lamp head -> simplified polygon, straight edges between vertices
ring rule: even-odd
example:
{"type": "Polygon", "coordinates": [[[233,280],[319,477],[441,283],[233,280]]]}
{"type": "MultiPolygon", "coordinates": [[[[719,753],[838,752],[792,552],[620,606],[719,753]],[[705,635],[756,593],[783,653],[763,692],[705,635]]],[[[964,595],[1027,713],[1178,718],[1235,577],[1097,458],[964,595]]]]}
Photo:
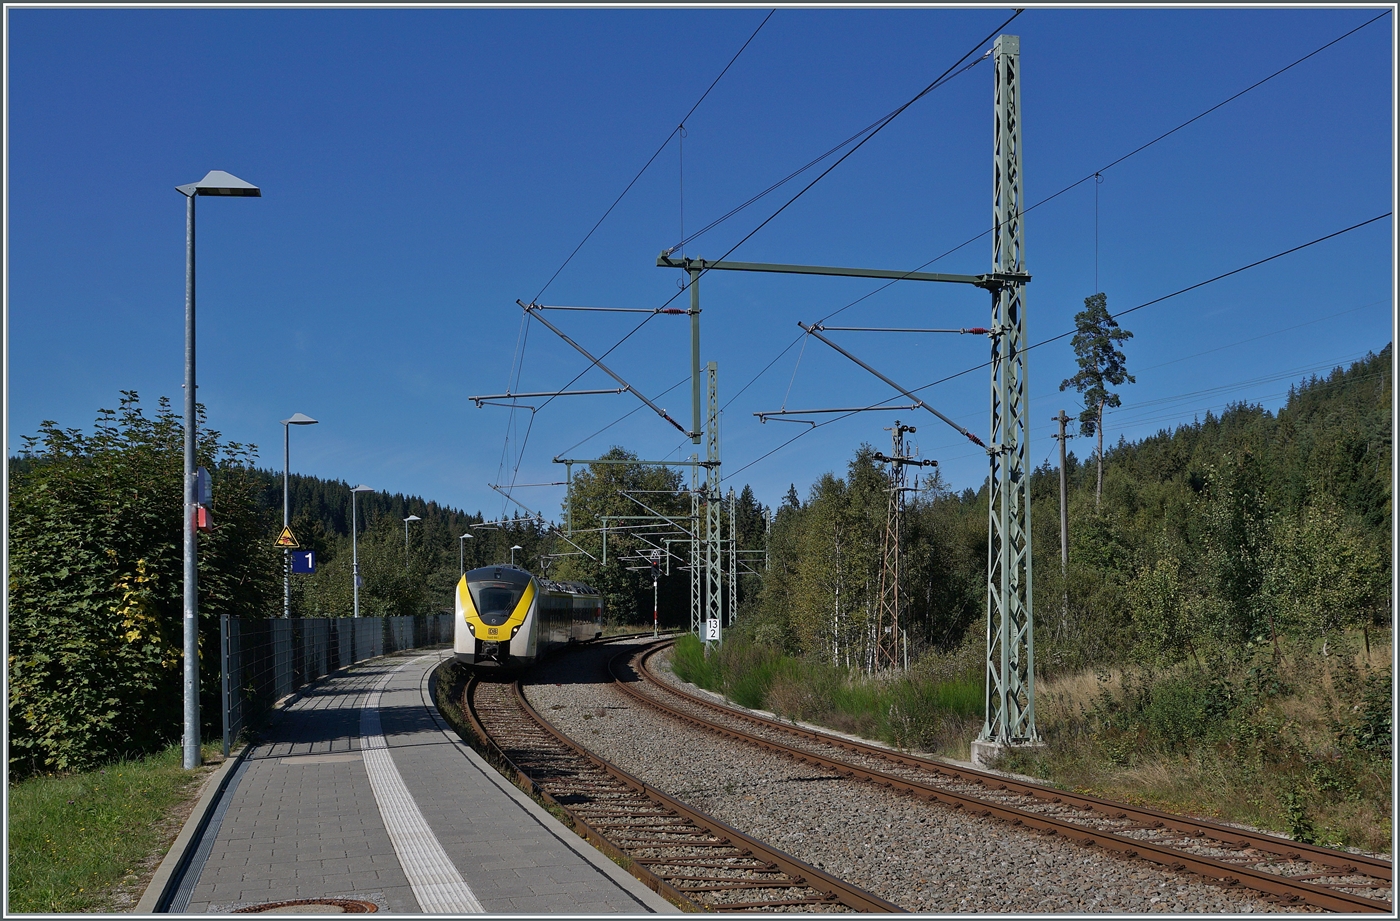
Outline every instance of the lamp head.
{"type": "Polygon", "coordinates": [[[363,484],[352,488],[350,492],[355,493],[374,492],[373,488],[363,484]]]}
{"type": "Polygon", "coordinates": [[[290,418],[281,420],[281,424],[288,425],[290,424],[303,425],[317,424],[319,421],[299,412],[294,414],[290,418]]]}
{"type": "Polygon", "coordinates": [[[468,539],[473,537],[473,535],[469,533],[465,533],[458,539],[468,539]]]}
{"type": "Polygon", "coordinates": [[[211,170],[201,181],[175,187],[188,198],[198,195],[213,195],[239,197],[261,197],[261,192],[259,188],[222,170],[211,170]]]}

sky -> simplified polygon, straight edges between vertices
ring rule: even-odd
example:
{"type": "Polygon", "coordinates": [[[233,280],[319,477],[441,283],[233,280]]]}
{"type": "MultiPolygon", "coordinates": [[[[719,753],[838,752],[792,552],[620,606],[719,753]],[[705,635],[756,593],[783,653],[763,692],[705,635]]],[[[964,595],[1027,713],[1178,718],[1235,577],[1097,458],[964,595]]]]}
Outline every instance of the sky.
{"type": "MultiPolygon", "coordinates": [[[[1135,382],[1118,388],[1124,406],[1105,417],[1108,440],[1144,438],[1244,400],[1277,411],[1292,383],[1381,350],[1394,336],[1394,219],[1386,218],[1138,311],[1132,308],[1392,211],[1394,201],[1395,15],[1387,15],[1127,159],[1120,158],[1386,11],[1386,7],[1247,9],[1049,9],[968,8],[826,9],[707,9],[67,9],[6,7],[5,436],[10,457],[44,420],[85,429],[126,390],[180,404],[183,375],[185,200],[173,187],[223,169],[262,188],[263,198],[198,200],[198,382],[211,426],[229,440],[259,445],[260,467],[281,468],[281,420],[302,411],[320,422],[291,432],[291,469],[499,517],[526,508],[558,521],[564,492],[556,457],[595,458],[617,444],[648,460],[688,458],[691,443],[629,393],[520,400],[536,410],[474,405],[470,396],[618,386],[518,306],[687,307],[679,270],[656,268],[656,256],[904,104],[969,53],[977,61],[998,31],[1021,36],[1023,190],[1028,206],[1074,186],[1024,216],[1027,340],[1060,337],[1096,290],[1133,337],[1122,347],[1135,382]]],[[[966,286],[769,274],[711,272],[700,280],[702,362],[717,363],[725,487],[749,485],[767,506],[847,465],[862,442],[887,451],[894,420],[918,427],[909,440],[954,489],[976,488],[987,475],[987,455],[922,409],[760,423],[754,412],[910,403],[796,324],[955,329],[989,325],[989,295],[966,286]]],[[[984,59],[920,99],[768,222],[839,153],[677,250],[700,258],[975,274],[991,270],[993,66],[984,59]]],[[[991,426],[986,336],[845,331],[826,335],[905,388],[933,407],[986,440],[991,426]]],[[[684,425],[691,421],[689,321],[683,316],[547,310],[551,322],[684,425]]],[[[1083,408],[1060,384],[1077,370],[1067,336],[1029,351],[1031,464],[1055,462],[1054,414],[1083,408]]]]}

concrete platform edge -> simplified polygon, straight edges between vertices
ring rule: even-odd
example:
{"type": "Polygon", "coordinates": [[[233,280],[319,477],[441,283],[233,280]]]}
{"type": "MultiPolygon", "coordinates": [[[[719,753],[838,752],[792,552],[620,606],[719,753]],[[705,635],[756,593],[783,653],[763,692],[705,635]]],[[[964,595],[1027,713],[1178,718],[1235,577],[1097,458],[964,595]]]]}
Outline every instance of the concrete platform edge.
{"type": "Polygon", "coordinates": [[[587,841],[562,825],[557,819],[502,775],[469,745],[461,740],[436,707],[431,687],[441,663],[425,672],[422,688],[426,704],[445,735],[479,771],[567,847],[589,862],[653,912],[664,914],[679,914],[681,910],[658,894],[595,848],[587,841]]]}
{"type": "Polygon", "coordinates": [[[190,855],[202,835],[215,808],[237,766],[251,749],[245,744],[234,754],[227,758],[206,785],[197,804],[157,869],[155,874],[133,911],[134,914],[155,914],[174,892],[190,855]]]}

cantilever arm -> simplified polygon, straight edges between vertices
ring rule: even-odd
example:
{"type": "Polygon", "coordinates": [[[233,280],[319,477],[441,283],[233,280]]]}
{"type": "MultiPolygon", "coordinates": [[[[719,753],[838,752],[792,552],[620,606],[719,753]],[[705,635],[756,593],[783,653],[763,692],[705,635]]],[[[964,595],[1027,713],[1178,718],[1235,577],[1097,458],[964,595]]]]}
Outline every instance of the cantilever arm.
{"type": "Polygon", "coordinates": [[[509,493],[502,489],[497,485],[488,483],[488,487],[499,493],[508,500],[530,514],[535,521],[542,525],[544,524],[544,519],[543,515],[530,508],[512,497],[509,493]]]}
{"type": "Polygon", "coordinates": [[[810,327],[798,321],[798,325],[808,334],[814,336],[913,401],[915,406],[926,410],[955,429],[974,444],[986,449],[986,445],[975,435],[943,414],[925,403],[912,393],[819,333],[814,326],[810,327]]]}
{"type": "Polygon", "coordinates": [[[517,300],[518,304],[527,312],[587,358],[591,364],[601,369],[660,416],[685,435],[691,434],[662,409],[652,402],[572,339],[540,315],[540,305],[526,303],[517,300]]]}

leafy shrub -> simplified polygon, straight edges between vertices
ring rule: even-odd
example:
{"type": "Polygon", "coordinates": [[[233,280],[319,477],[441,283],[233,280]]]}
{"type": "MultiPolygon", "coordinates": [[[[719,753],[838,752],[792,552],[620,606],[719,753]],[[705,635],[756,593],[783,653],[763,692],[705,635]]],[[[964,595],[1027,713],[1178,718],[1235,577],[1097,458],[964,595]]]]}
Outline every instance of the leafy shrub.
{"type": "MultiPolygon", "coordinates": [[[[38,437],[26,438],[22,457],[10,469],[8,620],[9,736],[11,777],[88,768],[114,758],[153,752],[179,736],[181,723],[183,426],[164,399],[154,419],[143,416],[136,393],[125,392],[118,411],[102,410],[93,436],[45,421],[38,437]]],[[[219,615],[265,616],[279,579],[263,515],[258,512],[248,471],[254,449],[234,443],[221,444],[218,432],[200,429],[198,457],[213,473],[216,531],[200,536],[199,565],[202,701],[206,732],[218,724],[217,632],[219,615]]]]}
{"type": "Polygon", "coordinates": [[[1224,733],[1232,711],[1232,694],[1229,686],[1221,682],[1209,680],[1198,673],[1163,681],[1146,689],[1138,703],[1138,720],[1151,738],[1169,751],[1180,751],[1196,740],[1220,738],[1224,733]]]}

